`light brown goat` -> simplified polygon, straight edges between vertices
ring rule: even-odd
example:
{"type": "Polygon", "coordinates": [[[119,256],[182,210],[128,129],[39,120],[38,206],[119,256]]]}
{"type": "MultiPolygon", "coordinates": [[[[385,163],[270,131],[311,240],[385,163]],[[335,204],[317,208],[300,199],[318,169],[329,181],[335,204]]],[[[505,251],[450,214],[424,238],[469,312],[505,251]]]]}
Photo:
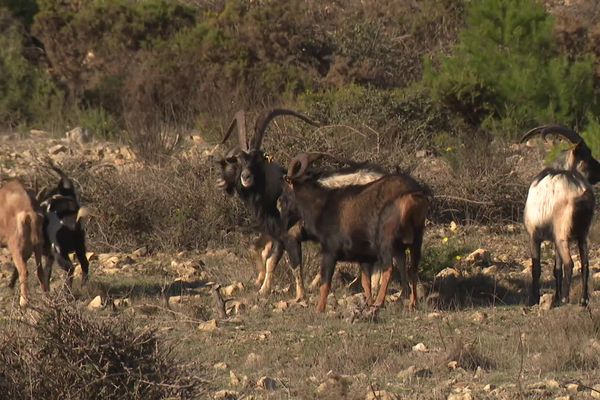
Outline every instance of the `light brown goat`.
{"type": "Polygon", "coordinates": [[[27,192],[20,182],[13,180],[5,184],[0,190],[0,246],[8,248],[16,268],[13,273],[9,287],[13,287],[18,274],[20,285],[20,306],[26,306],[28,301],[27,268],[27,261],[34,252],[37,268],[37,275],[44,291],[48,291],[43,278],[42,258],[43,238],[43,217],[39,212],[39,208],[33,195],[27,192]]]}

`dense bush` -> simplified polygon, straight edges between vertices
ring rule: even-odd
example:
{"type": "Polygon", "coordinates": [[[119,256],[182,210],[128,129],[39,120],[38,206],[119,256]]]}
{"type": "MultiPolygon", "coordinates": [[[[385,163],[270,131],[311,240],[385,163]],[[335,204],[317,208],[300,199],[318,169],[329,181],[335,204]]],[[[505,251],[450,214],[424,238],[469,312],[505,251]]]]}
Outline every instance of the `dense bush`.
{"type": "Polygon", "coordinates": [[[23,25],[17,20],[4,8],[0,7],[0,125],[11,127],[25,123],[32,123],[36,121],[43,121],[55,108],[60,99],[55,87],[49,76],[42,70],[30,62],[25,56],[26,50],[25,45],[26,41],[23,25]]]}
{"type": "Polygon", "coordinates": [[[475,125],[482,124],[508,137],[512,137],[521,132],[523,127],[550,121],[573,126],[584,126],[588,112],[598,112],[598,103],[594,94],[595,87],[592,58],[582,54],[574,60],[557,53],[553,33],[553,20],[540,3],[534,0],[523,1],[511,0],[486,0],[470,3],[468,8],[467,27],[462,33],[453,55],[442,59],[439,67],[428,66],[427,80],[431,86],[434,97],[458,112],[475,125]]]}
{"type": "Polygon", "coordinates": [[[154,331],[134,329],[131,324],[116,319],[89,315],[71,301],[56,299],[48,302],[41,311],[38,322],[32,324],[22,321],[3,329],[0,338],[0,389],[4,398],[17,399],[46,398],[71,400],[80,399],[139,399],[194,398],[202,393],[202,387],[192,379],[190,374],[178,366],[171,354],[171,350],[160,341],[154,331]]]}

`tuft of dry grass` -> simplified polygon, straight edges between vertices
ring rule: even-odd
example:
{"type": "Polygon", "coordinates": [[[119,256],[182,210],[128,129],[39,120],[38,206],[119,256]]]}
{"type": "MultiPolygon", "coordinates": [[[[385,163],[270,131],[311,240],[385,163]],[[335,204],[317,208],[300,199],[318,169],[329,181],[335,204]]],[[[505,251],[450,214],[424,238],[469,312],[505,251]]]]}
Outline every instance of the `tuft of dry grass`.
{"type": "Polygon", "coordinates": [[[81,399],[103,398],[108,399],[161,399],[172,396],[179,398],[191,398],[202,393],[202,387],[181,369],[171,355],[172,349],[160,342],[154,329],[139,329],[123,321],[92,317],[73,303],[60,296],[46,302],[39,312],[36,322],[18,321],[1,331],[0,341],[3,350],[0,354],[0,389],[7,398],[18,399],[44,398],[81,399]]]}

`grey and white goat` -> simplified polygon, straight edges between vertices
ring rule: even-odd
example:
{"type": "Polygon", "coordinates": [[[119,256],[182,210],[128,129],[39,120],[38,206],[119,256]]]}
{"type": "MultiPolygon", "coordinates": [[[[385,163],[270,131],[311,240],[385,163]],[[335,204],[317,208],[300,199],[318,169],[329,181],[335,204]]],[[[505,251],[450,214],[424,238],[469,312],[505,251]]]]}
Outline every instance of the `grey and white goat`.
{"type": "Polygon", "coordinates": [[[586,306],[589,301],[588,285],[589,271],[588,249],[587,238],[594,211],[595,199],[592,185],[600,181],[600,164],[592,155],[590,149],[580,135],[568,128],[556,125],[547,125],[534,128],[524,135],[520,142],[526,141],[537,135],[541,135],[544,140],[548,134],[555,134],[569,141],[573,146],[569,151],[564,169],[546,168],[536,176],[530,186],[524,210],[524,223],[529,236],[532,265],[532,283],[529,301],[530,305],[538,304],[540,296],[540,286],[539,281],[541,273],[540,253],[541,243],[546,240],[553,242],[555,247],[555,260],[554,271],[555,283],[554,304],[567,303],[569,298],[573,267],[569,246],[572,241],[577,243],[580,257],[583,286],[581,304],[586,306]]]}

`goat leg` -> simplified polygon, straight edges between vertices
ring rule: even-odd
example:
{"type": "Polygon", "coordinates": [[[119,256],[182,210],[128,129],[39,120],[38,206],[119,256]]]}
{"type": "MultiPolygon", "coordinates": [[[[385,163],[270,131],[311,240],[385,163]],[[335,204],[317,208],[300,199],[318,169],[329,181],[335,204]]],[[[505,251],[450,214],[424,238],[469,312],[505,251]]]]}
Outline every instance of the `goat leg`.
{"type": "Polygon", "coordinates": [[[561,296],[562,292],[563,272],[563,267],[562,260],[559,253],[555,247],[555,262],[554,267],[555,289],[555,293],[553,299],[553,306],[557,306],[560,305],[561,296]]]}
{"type": "Polygon", "coordinates": [[[371,288],[371,279],[372,265],[367,263],[360,263],[361,273],[361,283],[364,293],[366,305],[370,307],[373,303],[371,288]]]}
{"type": "Polygon", "coordinates": [[[569,244],[567,240],[557,240],[555,246],[556,244],[556,250],[559,254],[561,258],[563,265],[564,275],[562,284],[561,303],[565,304],[569,302],[570,294],[570,287],[572,278],[573,266],[573,261],[571,257],[569,248],[569,244]]]}
{"type": "Polygon", "coordinates": [[[578,242],[578,246],[580,257],[581,262],[582,284],[582,297],[580,303],[583,306],[587,306],[589,303],[589,286],[588,282],[589,278],[589,266],[588,249],[587,240],[583,239],[578,242]]]}
{"type": "Polygon", "coordinates": [[[264,296],[268,295],[270,293],[273,276],[274,271],[280,260],[283,254],[283,247],[282,243],[278,241],[273,241],[273,247],[271,253],[267,259],[266,266],[266,272],[264,281],[262,286],[259,291],[259,295],[264,296]]]}
{"type": "Polygon", "coordinates": [[[85,247],[81,247],[76,250],[76,256],[80,264],[82,271],[82,285],[84,285],[88,282],[89,274],[89,262],[86,256],[86,254],[85,247]]]}
{"type": "Polygon", "coordinates": [[[538,240],[533,238],[530,241],[531,252],[532,262],[532,274],[531,291],[529,301],[530,307],[539,303],[540,295],[540,291],[539,282],[541,273],[540,254],[541,250],[540,247],[542,242],[538,240]]]}
{"type": "Polygon", "coordinates": [[[321,313],[325,311],[328,296],[331,288],[331,284],[336,262],[335,258],[327,253],[323,253],[322,257],[320,273],[321,277],[320,295],[317,307],[317,312],[321,313]]]}

